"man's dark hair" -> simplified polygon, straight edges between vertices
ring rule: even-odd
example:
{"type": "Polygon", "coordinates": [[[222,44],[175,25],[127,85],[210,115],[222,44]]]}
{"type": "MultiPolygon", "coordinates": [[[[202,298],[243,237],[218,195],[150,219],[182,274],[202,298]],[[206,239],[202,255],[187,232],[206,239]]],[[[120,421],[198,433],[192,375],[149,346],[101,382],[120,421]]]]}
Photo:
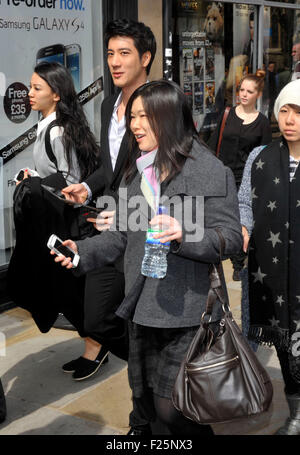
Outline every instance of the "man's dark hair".
{"type": "Polygon", "coordinates": [[[151,66],[155,56],[156,50],[156,41],[153,33],[150,28],[143,23],[130,20],[126,19],[117,19],[107,24],[107,25],[104,37],[106,48],[108,47],[109,40],[114,37],[121,36],[129,37],[133,39],[136,48],[139,54],[140,58],[142,58],[143,54],[148,51],[151,53],[151,58],[149,63],[146,69],[147,74],[151,73],[150,72],[151,66]]]}

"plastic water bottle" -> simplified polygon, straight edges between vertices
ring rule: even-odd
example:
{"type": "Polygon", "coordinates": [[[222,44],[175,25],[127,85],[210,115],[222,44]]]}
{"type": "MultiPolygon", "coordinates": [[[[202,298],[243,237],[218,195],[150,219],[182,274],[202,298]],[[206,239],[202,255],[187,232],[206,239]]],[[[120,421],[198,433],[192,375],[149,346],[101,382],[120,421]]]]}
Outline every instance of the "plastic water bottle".
{"type": "MultiPolygon", "coordinates": [[[[156,234],[163,231],[158,225],[152,227],[148,229],[146,236],[145,247],[145,252],[142,264],[141,271],[142,275],[153,278],[158,278],[160,279],[166,277],[167,267],[167,254],[169,250],[170,246],[170,242],[165,243],[161,243],[159,239],[152,238],[156,234]]],[[[156,214],[167,214],[167,209],[163,206],[159,206],[158,213],[156,214]]]]}

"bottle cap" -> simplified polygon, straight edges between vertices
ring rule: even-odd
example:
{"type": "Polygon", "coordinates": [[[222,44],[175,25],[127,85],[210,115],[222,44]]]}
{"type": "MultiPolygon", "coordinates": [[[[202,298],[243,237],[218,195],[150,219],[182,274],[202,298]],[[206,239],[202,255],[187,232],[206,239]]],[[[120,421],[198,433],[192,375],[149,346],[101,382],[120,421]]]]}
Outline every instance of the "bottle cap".
{"type": "Polygon", "coordinates": [[[169,213],[168,212],[168,210],[166,206],[160,205],[159,206],[157,212],[158,215],[165,214],[169,213]]]}

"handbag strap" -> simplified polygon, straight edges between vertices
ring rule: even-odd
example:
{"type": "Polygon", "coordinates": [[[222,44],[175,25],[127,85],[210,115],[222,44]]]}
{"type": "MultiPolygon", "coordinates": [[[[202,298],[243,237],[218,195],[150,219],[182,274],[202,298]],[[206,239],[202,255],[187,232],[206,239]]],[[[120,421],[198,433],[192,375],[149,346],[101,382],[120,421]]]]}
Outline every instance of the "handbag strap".
{"type": "Polygon", "coordinates": [[[222,141],[223,133],[226,121],[230,111],[230,107],[228,105],[225,109],[223,116],[222,122],[221,124],[219,136],[217,148],[216,153],[217,158],[219,155],[221,143],[222,141]]]}
{"type": "Polygon", "coordinates": [[[225,246],[225,241],[223,236],[219,228],[214,229],[218,235],[219,239],[220,251],[220,262],[216,264],[211,264],[209,270],[210,287],[208,293],[206,304],[206,308],[205,312],[202,317],[202,319],[205,323],[204,317],[207,316],[209,321],[215,304],[218,299],[221,302],[224,313],[230,311],[229,303],[227,296],[227,292],[225,292],[221,278],[224,277],[224,273],[222,263],[222,259],[224,254],[225,246]]]}

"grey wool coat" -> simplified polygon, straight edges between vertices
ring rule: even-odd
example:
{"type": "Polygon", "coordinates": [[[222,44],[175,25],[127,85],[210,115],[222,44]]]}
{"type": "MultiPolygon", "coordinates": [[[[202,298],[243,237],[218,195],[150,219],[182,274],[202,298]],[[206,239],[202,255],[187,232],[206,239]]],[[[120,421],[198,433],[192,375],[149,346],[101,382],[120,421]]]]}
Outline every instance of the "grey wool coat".
{"type": "MultiPolygon", "coordinates": [[[[168,258],[167,276],[161,280],[141,276],[141,266],[144,254],[145,230],[135,231],[127,228],[127,220],[132,219],[144,220],[146,227],[152,215],[148,211],[148,206],[142,205],[131,209],[133,197],[142,196],[140,185],[141,177],[137,172],[125,192],[121,185],[119,204],[123,207],[127,206],[126,210],[118,208],[117,212],[119,217],[116,230],[106,231],[99,235],[77,242],[80,260],[76,274],[81,274],[114,262],[124,255],[125,290],[125,299],[121,307],[128,304],[133,305],[132,319],[135,323],[151,327],[168,328],[198,326],[204,310],[209,286],[208,269],[210,262],[219,262],[219,238],[215,230],[216,226],[220,229],[225,240],[225,255],[229,256],[239,252],[242,246],[242,238],[235,181],[231,170],[227,168],[203,145],[194,140],[193,146],[190,153],[191,157],[187,159],[181,172],[174,177],[166,187],[164,196],[176,201],[184,200],[189,208],[179,221],[183,227],[183,243],[172,242],[168,258]],[[195,210],[201,206],[201,200],[204,204],[204,219],[199,221],[199,225],[189,226],[190,218],[196,218],[195,210]],[[200,233],[202,221],[205,225],[200,240],[192,235],[197,228],[200,233]],[[196,204],[196,195],[200,201],[196,204]],[[128,207],[127,201],[131,201],[128,207]]],[[[214,309],[213,319],[218,318],[220,309],[214,309]]]]}

